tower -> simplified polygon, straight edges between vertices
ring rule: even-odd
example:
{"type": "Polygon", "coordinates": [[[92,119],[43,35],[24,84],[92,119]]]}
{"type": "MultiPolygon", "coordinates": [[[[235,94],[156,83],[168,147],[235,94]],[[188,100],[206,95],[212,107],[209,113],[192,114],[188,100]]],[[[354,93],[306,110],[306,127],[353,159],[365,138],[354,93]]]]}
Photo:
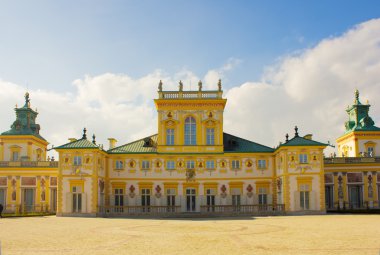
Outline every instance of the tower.
{"type": "Polygon", "coordinates": [[[369,115],[369,110],[370,106],[368,102],[365,104],[361,104],[359,97],[359,92],[357,89],[355,92],[355,97],[353,105],[348,107],[346,111],[348,115],[349,119],[345,123],[345,134],[337,139],[338,152],[338,156],[351,157],[367,156],[370,157],[376,156],[376,151],[379,152],[379,149],[375,149],[379,146],[380,138],[380,128],[376,127],[374,122],[369,115]]]}

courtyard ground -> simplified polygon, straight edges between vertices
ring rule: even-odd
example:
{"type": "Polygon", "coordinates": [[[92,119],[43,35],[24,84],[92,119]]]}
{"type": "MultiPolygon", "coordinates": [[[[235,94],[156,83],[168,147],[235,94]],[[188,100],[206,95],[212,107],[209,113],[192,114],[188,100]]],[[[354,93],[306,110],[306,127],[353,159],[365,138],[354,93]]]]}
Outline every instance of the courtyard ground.
{"type": "Polygon", "coordinates": [[[0,219],[0,225],[1,255],[26,254],[120,254],[204,254],[208,255],[217,254],[360,254],[380,254],[380,215],[322,215],[318,216],[292,216],[237,218],[187,219],[140,219],[74,218],[49,216],[43,217],[8,218],[0,219]]]}

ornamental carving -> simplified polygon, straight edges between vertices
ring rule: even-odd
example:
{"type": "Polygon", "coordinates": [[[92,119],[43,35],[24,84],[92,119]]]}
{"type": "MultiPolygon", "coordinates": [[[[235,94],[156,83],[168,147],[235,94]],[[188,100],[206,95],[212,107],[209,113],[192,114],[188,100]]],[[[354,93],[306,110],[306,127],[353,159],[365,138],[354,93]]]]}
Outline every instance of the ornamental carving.
{"type": "Polygon", "coordinates": [[[189,182],[195,181],[195,178],[196,174],[194,169],[187,169],[186,172],[186,181],[189,182]]]}
{"type": "Polygon", "coordinates": [[[158,184],[155,189],[156,193],[155,194],[156,198],[160,198],[161,196],[161,188],[158,184]]]}
{"type": "Polygon", "coordinates": [[[225,185],[224,184],[222,185],[220,191],[221,189],[221,196],[222,198],[226,198],[227,194],[226,191],[227,189],[225,185]]]}
{"type": "Polygon", "coordinates": [[[253,188],[251,184],[249,184],[246,190],[247,190],[247,195],[250,199],[253,195],[253,191],[252,193],[253,189],[253,188]]]}
{"type": "Polygon", "coordinates": [[[129,193],[130,198],[134,198],[135,197],[135,193],[134,190],[135,192],[135,188],[132,184],[129,189],[130,192],[129,193]]]}

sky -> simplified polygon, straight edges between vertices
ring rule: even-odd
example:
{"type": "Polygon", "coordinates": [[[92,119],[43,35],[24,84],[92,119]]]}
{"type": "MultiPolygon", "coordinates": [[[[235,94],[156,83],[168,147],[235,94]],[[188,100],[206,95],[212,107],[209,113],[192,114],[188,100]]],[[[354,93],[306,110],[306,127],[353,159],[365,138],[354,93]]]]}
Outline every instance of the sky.
{"type": "Polygon", "coordinates": [[[380,126],[380,100],[375,96],[380,94],[380,1],[264,1],[169,1],[8,1],[0,1],[0,131],[7,131],[14,120],[14,106],[23,104],[25,91],[30,91],[32,108],[38,108],[42,135],[54,146],[66,143],[69,137],[80,137],[83,127],[96,134],[98,142],[107,145],[107,138],[115,137],[119,145],[157,133],[157,115],[152,100],[157,97],[157,86],[160,79],[164,81],[164,89],[177,89],[178,80],[184,80],[184,90],[195,90],[198,80],[202,79],[205,89],[215,89],[219,77],[223,81],[224,97],[228,99],[224,119],[224,131],[273,147],[284,140],[287,132],[292,138],[294,125],[298,125],[300,134],[312,133],[315,140],[334,143],[336,138],[343,134],[347,105],[352,104],[354,89],[360,89],[362,102],[371,101],[371,117],[380,126]]]}

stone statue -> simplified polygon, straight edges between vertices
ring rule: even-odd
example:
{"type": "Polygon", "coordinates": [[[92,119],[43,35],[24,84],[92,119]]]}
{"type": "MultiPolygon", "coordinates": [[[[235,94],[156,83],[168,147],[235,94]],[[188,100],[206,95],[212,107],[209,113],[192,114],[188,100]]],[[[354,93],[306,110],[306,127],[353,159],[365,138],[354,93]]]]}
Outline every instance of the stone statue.
{"type": "Polygon", "coordinates": [[[161,79],[158,86],[159,93],[160,92],[162,92],[162,86],[163,84],[161,79]]]}
{"type": "Polygon", "coordinates": [[[202,91],[202,82],[203,81],[199,80],[198,85],[199,91],[202,91]]]}
{"type": "Polygon", "coordinates": [[[181,80],[180,79],[179,86],[179,91],[181,91],[182,93],[183,89],[183,84],[181,80]]]}
{"type": "Polygon", "coordinates": [[[222,86],[221,79],[219,79],[218,82],[218,91],[221,91],[222,90],[222,86]]]}
{"type": "Polygon", "coordinates": [[[30,105],[30,99],[29,94],[30,93],[26,92],[25,97],[25,103],[24,107],[28,107],[29,109],[30,105]]]}

